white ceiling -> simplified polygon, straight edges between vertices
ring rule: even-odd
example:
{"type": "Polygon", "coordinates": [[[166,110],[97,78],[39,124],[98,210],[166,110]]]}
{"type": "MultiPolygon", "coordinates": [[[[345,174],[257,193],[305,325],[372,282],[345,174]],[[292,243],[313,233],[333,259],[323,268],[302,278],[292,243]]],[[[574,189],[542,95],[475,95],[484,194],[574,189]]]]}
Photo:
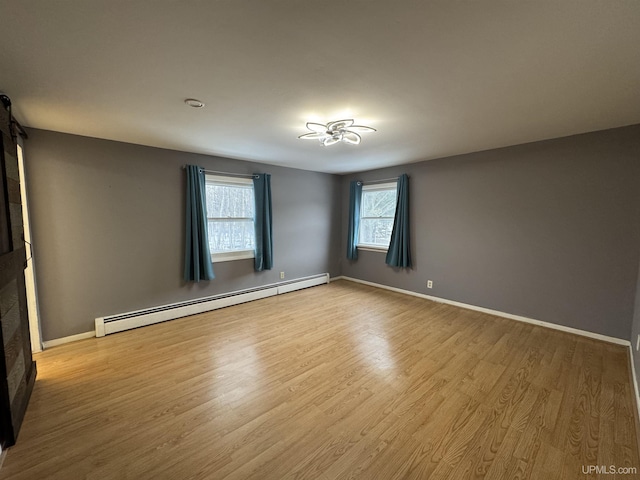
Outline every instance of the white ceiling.
{"type": "Polygon", "coordinates": [[[138,0],[104,1],[0,0],[0,89],[11,96],[16,117],[26,126],[108,139],[334,173],[344,173],[423,160],[631,124],[640,123],[640,0],[479,1],[329,0],[318,2],[295,0],[238,0],[198,1],[138,0]],[[362,144],[321,147],[318,142],[298,140],[308,121],[325,122],[347,117],[379,130],[364,136],[362,144]],[[190,96],[206,102],[205,109],[192,109],[182,102],[190,96]]]}

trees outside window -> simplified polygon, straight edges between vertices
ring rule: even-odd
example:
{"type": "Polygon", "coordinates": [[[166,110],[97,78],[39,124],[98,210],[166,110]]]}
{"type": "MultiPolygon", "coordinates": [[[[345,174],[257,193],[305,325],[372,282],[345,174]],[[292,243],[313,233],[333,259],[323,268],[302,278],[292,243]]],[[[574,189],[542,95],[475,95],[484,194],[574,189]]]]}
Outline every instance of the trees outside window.
{"type": "Polygon", "coordinates": [[[368,247],[374,247],[386,249],[389,245],[393,226],[396,205],[397,187],[395,182],[390,184],[368,185],[364,185],[362,193],[359,238],[358,246],[368,247]]]}
{"type": "Polygon", "coordinates": [[[206,184],[206,192],[208,227],[209,246],[213,261],[222,261],[243,258],[253,258],[255,245],[254,212],[255,205],[253,183],[251,179],[238,178],[207,175],[206,184]]]}

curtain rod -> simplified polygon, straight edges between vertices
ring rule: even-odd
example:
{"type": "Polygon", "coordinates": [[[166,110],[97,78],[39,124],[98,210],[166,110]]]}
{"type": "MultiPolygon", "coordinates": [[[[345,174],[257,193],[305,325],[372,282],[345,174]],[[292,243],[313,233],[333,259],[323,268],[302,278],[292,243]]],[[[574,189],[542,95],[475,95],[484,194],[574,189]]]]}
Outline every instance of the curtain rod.
{"type": "Polygon", "coordinates": [[[374,184],[379,183],[388,182],[392,180],[396,180],[397,181],[399,177],[394,177],[390,178],[375,180],[365,182],[361,181],[358,181],[358,184],[362,185],[369,184],[374,184]]]}
{"type": "MultiPolygon", "coordinates": [[[[207,173],[211,174],[215,174],[232,177],[256,178],[259,178],[259,175],[255,174],[243,174],[228,172],[216,171],[204,169],[201,169],[201,171],[207,173]]],[[[183,165],[182,168],[183,170],[186,169],[186,165],[183,165]]]]}

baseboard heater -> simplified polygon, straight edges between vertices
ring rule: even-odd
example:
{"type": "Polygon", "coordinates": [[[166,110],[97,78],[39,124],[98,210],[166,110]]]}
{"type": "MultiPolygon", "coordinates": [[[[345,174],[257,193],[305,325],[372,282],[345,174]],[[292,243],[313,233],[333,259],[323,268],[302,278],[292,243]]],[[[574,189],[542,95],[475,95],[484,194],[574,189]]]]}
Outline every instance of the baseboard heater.
{"type": "Polygon", "coordinates": [[[319,285],[329,283],[330,279],[329,274],[325,273],[296,279],[238,291],[181,302],[115,315],[97,318],[95,320],[96,337],[102,337],[106,335],[170,320],[226,307],[319,285]]]}

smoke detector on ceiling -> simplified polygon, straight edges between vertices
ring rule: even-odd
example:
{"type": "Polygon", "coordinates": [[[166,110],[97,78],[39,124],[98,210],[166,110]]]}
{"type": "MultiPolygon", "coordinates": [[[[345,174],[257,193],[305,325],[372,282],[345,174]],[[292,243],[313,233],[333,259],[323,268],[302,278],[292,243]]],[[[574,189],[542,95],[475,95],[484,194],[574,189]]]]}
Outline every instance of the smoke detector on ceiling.
{"type": "Polygon", "coordinates": [[[189,98],[184,101],[188,106],[195,108],[202,108],[205,106],[204,102],[191,98],[189,98]]]}

